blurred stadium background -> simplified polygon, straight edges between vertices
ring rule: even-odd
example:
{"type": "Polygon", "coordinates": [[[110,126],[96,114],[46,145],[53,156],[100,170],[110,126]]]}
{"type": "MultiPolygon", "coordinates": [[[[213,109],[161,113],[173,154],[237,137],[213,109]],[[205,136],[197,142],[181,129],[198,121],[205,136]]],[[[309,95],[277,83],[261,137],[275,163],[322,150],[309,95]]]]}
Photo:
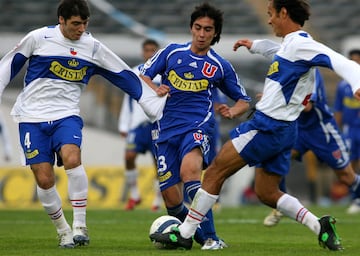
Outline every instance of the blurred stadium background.
{"type": "MultiPolygon", "coordinates": [[[[170,42],[183,42],[191,40],[189,29],[189,16],[195,5],[203,2],[196,0],[89,0],[92,13],[88,30],[132,66],[141,62],[141,44],[144,38],[149,37],[157,39],[163,46],[170,42]]],[[[81,106],[82,116],[86,124],[83,157],[84,164],[90,168],[91,178],[94,183],[94,194],[98,196],[100,202],[106,194],[101,194],[95,175],[107,170],[111,170],[107,177],[116,177],[116,182],[110,179],[101,183],[109,191],[121,190],[123,163],[123,141],[117,133],[117,124],[123,93],[100,77],[94,77],[83,95],[81,106]]],[[[208,0],[225,12],[222,39],[214,48],[233,64],[249,93],[252,97],[261,90],[268,63],[264,58],[251,55],[244,49],[234,53],[231,46],[238,38],[273,38],[271,29],[267,22],[267,15],[266,11],[267,1],[263,0],[208,0]]],[[[351,0],[310,0],[312,15],[305,28],[319,41],[346,55],[350,48],[360,47],[360,39],[357,33],[360,22],[360,2],[351,0]]],[[[0,58],[12,48],[30,30],[43,26],[57,24],[56,7],[58,0],[0,0],[0,58]]],[[[8,115],[15,98],[22,86],[22,76],[18,75],[4,91],[1,108],[12,137],[14,158],[8,163],[0,159],[0,206],[6,207],[21,199],[27,191],[9,198],[6,191],[12,186],[5,187],[7,176],[20,166],[17,155],[17,128],[8,115]]],[[[230,180],[224,191],[225,204],[238,205],[244,202],[242,189],[250,184],[252,172],[246,171],[230,180]]],[[[289,190],[304,200],[308,198],[303,164],[295,163],[288,179],[289,190]]],[[[330,71],[322,70],[327,85],[329,102],[332,106],[335,87],[340,78],[330,71]]],[[[235,123],[222,119],[221,127],[222,137],[226,139],[228,131],[235,123]]],[[[149,155],[139,158],[139,165],[148,169],[151,164],[149,155]]],[[[151,184],[145,185],[148,171],[143,171],[142,190],[151,190],[151,184]]],[[[326,183],[319,193],[329,195],[330,185],[326,183]]],[[[328,170],[322,174],[327,182],[333,178],[328,170]]],[[[118,194],[114,196],[108,206],[116,207],[118,194]]],[[[26,177],[25,182],[34,182],[26,177]]],[[[16,179],[13,186],[19,186],[16,179]]],[[[26,176],[31,174],[26,168],[26,176]]]]}

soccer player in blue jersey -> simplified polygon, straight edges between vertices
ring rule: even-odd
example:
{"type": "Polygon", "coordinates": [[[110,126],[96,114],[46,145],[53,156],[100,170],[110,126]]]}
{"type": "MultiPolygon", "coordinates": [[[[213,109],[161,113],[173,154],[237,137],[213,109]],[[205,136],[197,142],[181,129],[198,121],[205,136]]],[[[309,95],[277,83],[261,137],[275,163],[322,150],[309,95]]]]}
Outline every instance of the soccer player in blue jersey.
{"type": "MultiPolygon", "coordinates": [[[[138,185],[138,170],[136,166],[136,161],[138,154],[144,154],[149,151],[154,157],[154,148],[151,136],[152,124],[138,103],[127,94],[125,94],[123,100],[119,118],[118,128],[121,136],[126,138],[125,161],[125,171],[124,184],[122,194],[122,201],[127,200],[124,210],[132,210],[141,203],[141,197],[138,185]]],[[[158,42],[152,39],[145,39],[142,44],[142,56],[144,62],[151,58],[159,48],[158,42]]],[[[160,192],[157,178],[155,178],[154,187],[154,199],[151,207],[152,211],[158,211],[162,204],[162,196],[160,192]]],[[[158,74],[152,81],[156,84],[160,86],[161,78],[158,74]]],[[[139,74],[142,63],[133,68],[135,73],[139,74]]],[[[154,164],[156,168],[155,156],[154,158],[154,164]]]]}
{"type": "MultiPolygon", "coordinates": [[[[337,89],[335,96],[334,111],[334,116],[337,123],[341,129],[346,140],[349,148],[350,154],[350,160],[353,168],[355,172],[360,172],[360,106],[360,102],[356,99],[354,97],[352,93],[351,87],[347,81],[343,80],[338,84],[337,89]]],[[[353,201],[351,205],[347,210],[348,214],[353,214],[360,213],[360,199],[356,199],[356,195],[352,193],[351,194],[353,201]]],[[[360,49],[354,49],[349,52],[349,58],[359,64],[360,64],[360,49]]]]}
{"type": "Polygon", "coordinates": [[[63,248],[72,248],[76,245],[89,245],[89,239],[86,221],[86,211],[88,192],[88,179],[81,158],[82,129],[83,122],[79,114],[79,102],[81,93],[93,75],[99,75],[105,78],[137,100],[152,119],[156,119],[157,112],[161,113],[162,106],[167,98],[157,96],[156,92],[143,81],[113,52],[86,31],[88,25],[90,13],[86,0],[62,0],[57,7],[58,25],[39,28],[30,32],[19,42],[17,46],[4,56],[0,62],[0,96],[7,85],[17,74],[26,63],[28,63],[24,81],[24,86],[13,107],[11,114],[19,124],[19,130],[20,144],[23,149],[25,164],[30,166],[36,180],[38,197],[48,215],[55,226],[59,237],[59,246],[63,248]],[[63,165],[68,178],[68,194],[73,210],[73,222],[71,228],[65,218],[62,207],[62,203],[56,188],[54,168],[55,161],[59,167],[63,165]]]}
{"type": "MultiPolygon", "coordinates": [[[[348,186],[350,191],[354,194],[354,200],[360,200],[360,192],[357,188],[360,183],[360,176],[355,173],[352,167],[347,149],[346,144],[339,130],[333,115],[327,103],[324,85],[320,72],[316,69],[315,79],[308,81],[314,83],[314,90],[309,101],[300,115],[298,119],[298,136],[295,144],[291,152],[292,159],[301,160],[301,158],[307,151],[311,150],[320,161],[325,163],[334,170],[337,177],[340,182],[348,186]]],[[[265,226],[275,226],[280,220],[282,213],[276,210],[266,217],[269,221],[264,221],[265,226]]]]}
{"type": "MultiPolygon", "coordinates": [[[[349,82],[356,97],[360,100],[360,66],[313,39],[308,33],[301,29],[310,15],[310,7],[306,0],[269,0],[267,11],[269,17],[268,22],[272,27],[276,36],[283,38],[280,48],[274,54],[273,47],[278,47],[267,40],[256,40],[252,43],[248,40],[238,40],[234,45],[234,51],[241,46],[246,46],[252,53],[258,53],[273,58],[267,74],[262,97],[256,105],[256,110],[253,119],[242,123],[231,132],[231,140],[227,141],[205,172],[203,183],[194,198],[185,221],[179,226],[168,233],[162,234],[154,234],[150,237],[159,242],[187,249],[192,247],[192,236],[199,224],[217,200],[223,184],[225,180],[246,165],[256,166],[255,183],[255,190],[259,199],[265,204],[280,211],[285,215],[308,227],[317,236],[320,245],[331,250],[339,250],[343,248],[335,229],[335,219],[329,215],[319,218],[312,213],[294,197],[280,190],[279,185],[283,177],[289,172],[291,150],[295,143],[297,135],[297,119],[309,100],[313,89],[313,83],[309,83],[309,79],[314,79],[314,70],[316,66],[322,66],[333,70],[349,82]]],[[[356,190],[360,190],[359,183],[356,190]]]]}
{"type": "MultiPolygon", "coordinates": [[[[188,212],[183,199],[183,189],[191,201],[201,185],[200,179],[203,167],[210,163],[211,149],[216,139],[214,104],[214,90],[218,88],[235,102],[232,108],[225,104],[219,104],[217,111],[226,118],[233,118],[242,114],[248,110],[250,101],[231,64],[216,53],[211,46],[220,40],[223,21],[223,12],[206,3],[196,6],[191,16],[190,26],[192,37],[192,42],[181,44],[173,43],[158,51],[144,66],[142,77],[149,83],[159,73],[162,77],[162,83],[159,87],[159,91],[170,89],[162,117],[156,124],[156,129],[153,130],[153,137],[155,144],[160,186],[168,214],[176,217],[183,221],[188,212]]],[[[221,249],[226,245],[216,235],[212,213],[210,209],[205,213],[206,219],[200,225],[204,235],[203,239],[196,237],[196,241],[203,245],[202,250],[214,250],[221,249]]]]}

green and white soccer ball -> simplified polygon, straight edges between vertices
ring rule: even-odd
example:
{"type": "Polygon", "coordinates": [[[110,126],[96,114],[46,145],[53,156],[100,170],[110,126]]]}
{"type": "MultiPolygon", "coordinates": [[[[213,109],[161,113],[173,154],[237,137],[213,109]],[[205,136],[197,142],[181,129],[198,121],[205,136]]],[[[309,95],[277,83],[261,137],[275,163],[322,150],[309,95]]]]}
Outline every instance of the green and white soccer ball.
{"type": "MultiPolygon", "coordinates": [[[[175,227],[181,224],[180,220],[173,216],[167,215],[163,215],[154,220],[151,226],[149,231],[149,235],[156,233],[165,233],[170,232],[172,227],[175,227]]],[[[154,241],[152,241],[152,242],[157,249],[173,249],[175,248],[170,245],[162,244],[162,243],[154,241]]]]}

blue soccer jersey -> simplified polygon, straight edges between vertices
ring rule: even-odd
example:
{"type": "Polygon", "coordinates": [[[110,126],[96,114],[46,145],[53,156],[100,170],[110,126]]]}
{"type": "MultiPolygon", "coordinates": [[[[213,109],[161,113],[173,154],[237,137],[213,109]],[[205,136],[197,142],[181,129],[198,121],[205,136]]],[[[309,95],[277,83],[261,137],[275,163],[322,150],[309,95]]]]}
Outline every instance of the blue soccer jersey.
{"type": "Polygon", "coordinates": [[[200,56],[195,54],[190,51],[191,43],[184,44],[171,44],[157,52],[143,67],[142,74],[153,79],[157,74],[161,74],[162,78],[162,83],[170,86],[170,97],[167,98],[162,118],[158,122],[159,136],[157,139],[158,142],[166,141],[174,136],[199,128],[206,131],[209,130],[213,133],[216,122],[213,109],[214,99],[213,90],[217,87],[226,95],[235,101],[241,99],[245,101],[250,101],[243,87],[240,83],[239,79],[231,64],[218,55],[214,50],[210,49],[206,55],[200,56]]]}

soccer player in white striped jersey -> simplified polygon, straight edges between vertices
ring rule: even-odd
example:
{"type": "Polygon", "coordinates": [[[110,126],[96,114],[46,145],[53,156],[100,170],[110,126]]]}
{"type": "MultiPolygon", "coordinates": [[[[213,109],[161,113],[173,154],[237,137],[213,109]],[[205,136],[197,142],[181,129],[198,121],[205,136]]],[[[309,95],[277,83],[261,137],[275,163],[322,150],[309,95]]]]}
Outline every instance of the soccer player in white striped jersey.
{"type": "MultiPolygon", "coordinates": [[[[360,69],[359,65],[311,38],[309,34],[301,29],[310,15],[310,7],[306,0],[269,0],[267,10],[269,17],[268,22],[272,27],[276,36],[283,38],[280,49],[273,56],[266,78],[262,97],[256,105],[256,110],[253,119],[241,124],[232,131],[231,140],[227,141],[210,165],[206,170],[202,184],[195,197],[185,220],[180,226],[165,234],[155,234],[151,237],[156,241],[187,249],[192,247],[191,237],[201,221],[217,200],[223,184],[225,180],[246,165],[256,166],[255,183],[255,190],[259,199],[265,204],[280,211],[285,215],[308,227],[317,237],[321,246],[335,251],[343,249],[335,229],[335,219],[330,216],[317,217],[301,204],[298,199],[279,190],[279,185],[283,177],[288,173],[290,164],[290,155],[296,139],[297,127],[296,121],[310,98],[313,89],[312,84],[307,81],[313,79],[315,66],[321,66],[326,67],[334,71],[349,82],[356,98],[360,100],[360,69]]],[[[273,54],[272,44],[267,44],[261,41],[238,40],[234,45],[234,51],[243,45],[253,52],[269,56],[273,54]]]]}
{"type": "Polygon", "coordinates": [[[88,192],[88,179],[81,158],[82,129],[83,122],[79,114],[79,103],[81,92],[93,75],[100,75],[107,79],[139,102],[152,120],[156,120],[156,112],[161,113],[162,107],[166,99],[157,96],[156,92],[142,81],[120,58],[86,31],[90,15],[90,11],[86,0],[62,0],[58,6],[57,13],[59,24],[52,26],[44,27],[31,31],[20,41],[18,45],[3,57],[0,62],[0,95],[8,84],[27,62],[28,64],[24,80],[24,86],[13,107],[11,114],[19,124],[20,143],[23,149],[25,164],[30,166],[36,180],[38,197],[43,206],[56,228],[59,239],[59,246],[63,248],[72,248],[76,245],[86,245],[90,242],[86,222],[86,211],[88,192]],[[73,222],[71,228],[65,218],[62,207],[62,202],[56,189],[54,168],[55,160],[58,166],[64,166],[68,179],[68,195],[73,208],[73,222]]]}

